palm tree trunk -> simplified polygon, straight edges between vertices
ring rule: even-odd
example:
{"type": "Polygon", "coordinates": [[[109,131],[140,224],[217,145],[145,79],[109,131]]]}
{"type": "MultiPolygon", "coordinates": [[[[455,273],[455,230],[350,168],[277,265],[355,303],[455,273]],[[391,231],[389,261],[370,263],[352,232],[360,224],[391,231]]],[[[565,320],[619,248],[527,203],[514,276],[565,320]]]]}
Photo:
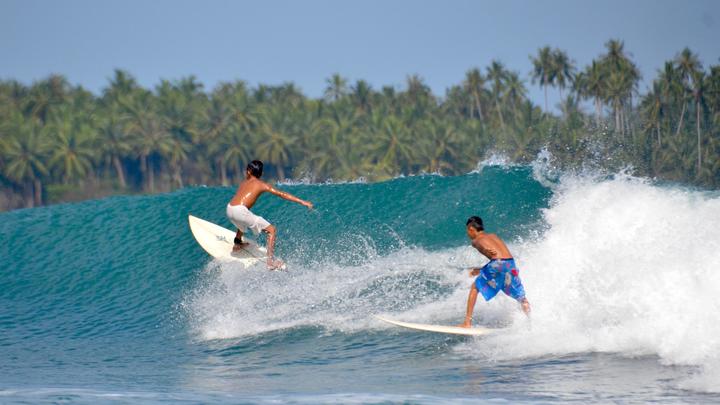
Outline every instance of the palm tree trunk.
{"type": "Polygon", "coordinates": [[[277,169],[278,177],[280,181],[284,181],[285,179],[285,173],[282,164],[278,164],[277,167],[277,169]]]}
{"type": "Polygon", "coordinates": [[[141,154],[140,159],[140,169],[142,176],[143,188],[146,192],[148,188],[147,173],[147,157],[145,154],[141,154]]]}
{"type": "Polygon", "coordinates": [[[242,180],[241,172],[240,167],[238,164],[235,164],[234,167],[234,180],[236,183],[240,183],[242,180]]]}
{"type": "Polygon", "coordinates": [[[697,169],[699,174],[701,168],[701,139],[700,110],[700,104],[699,100],[696,100],[696,122],[697,136],[698,158],[698,165],[697,169]]]}
{"type": "Polygon", "coordinates": [[[686,109],[686,104],[688,103],[683,102],[683,105],[680,118],[676,132],[676,134],[674,135],[678,136],[681,130],[683,123],[685,113],[686,109]]]}
{"type": "Polygon", "coordinates": [[[220,158],[222,159],[218,159],[219,169],[220,171],[221,183],[224,187],[228,185],[227,178],[227,172],[226,165],[224,159],[220,158]]]}
{"type": "Polygon", "coordinates": [[[473,96],[475,100],[476,110],[477,108],[478,114],[478,118],[482,123],[482,108],[479,97],[476,92],[473,96]]]}
{"type": "Polygon", "coordinates": [[[115,168],[120,184],[121,188],[126,188],[126,182],[124,174],[120,160],[117,156],[113,156],[113,164],[115,168]]]}
{"type": "Polygon", "coordinates": [[[496,96],[495,100],[497,109],[503,132],[505,132],[505,124],[499,101],[496,96]]]}
{"type": "MultiPolygon", "coordinates": [[[[546,114],[548,111],[548,103],[547,88],[547,84],[546,84],[544,86],[545,110],[546,114]]],[[[548,82],[547,81],[547,76],[545,82],[546,83],[548,82]]]]}
{"type": "Polygon", "coordinates": [[[141,158],[141,171],[143,174],[143,180],[145,184],[145,190],[150,192],[154,192],[154,171],[151,164],[148,160],[148,156],[144,154],[141,158]]]}
{"type": "Polygon", "coordinates": [[[174,169],[174,173],[175,181],[179,189],[183,187],[182,173],[182,169],[180,165],[178,164],[174,169]]]}
{"type": "Polygon", "coordinates": [[[660,147],[662,146],[661,142],[661,138],[660,123],[658,119],[656,122],[656,127],[658,143],[658,147],[660,147]]]}
{"type": "Polygon", "coordinates": [[[154,194],[155,189],[154,174],[154,170],[151,164],[149,165],[148,166],[148,181],[149,191],[154,194]]]}
{"type": "Polygon", "coordinates": [[[602,111],[602,107],[601,103],[600,98],[595,98],[596,119],[596,123],[599,127],[601,118],[602,111]]]}
{"type": "Polygon", "coordinates": [[[23,197],[25,204],[25,208],[30,208],[34,207],[34,203],[33,188],[32,181],[26,181],[23,185],[23,197]]]}
{"type": "Polygon", "coordinates": [[[41,180],[36,178],[35,180],[34,178],[34,202],[35,206],[41,206],[42,204],[42,184],[41,180]]]}

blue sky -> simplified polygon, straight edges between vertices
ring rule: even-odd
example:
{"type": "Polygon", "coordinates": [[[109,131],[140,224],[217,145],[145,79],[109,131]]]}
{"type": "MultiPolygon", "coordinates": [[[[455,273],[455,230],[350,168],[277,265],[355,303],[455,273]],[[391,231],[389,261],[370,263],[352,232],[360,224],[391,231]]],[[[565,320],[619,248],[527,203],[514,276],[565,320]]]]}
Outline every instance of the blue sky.
{"type": "MultiPolygon", "coordinates": [[[[642,71],[645,81],[640,88],[643,92],[665,60],[671,59],[686,45],[699,54],[704,65],[720,64],[720,1],[708,0],[676,1],[582,1],[549,0],[545,1],[378,1],[210,1],[0,0],[0,78],[31,82],[57,72],[97,93],[104,87],[115,68],[127,69],[145,86],[152,87],[162,78],[174,79],[193,74],[211,90],[219,81],[242,79],[253,85],[258,83],[275,84],[293,80],[308,96],[321,97],[327,78],[336,71],[352,80],[366,79],[377,89],[386,84],[402,87],[408,74],[419,74],[437,95],[444,95],[446,88],[461,81],[469,67],[485,67],[495,58],[522,75],[536,103],[542,104],[542,90],[529,82],[530,56],[545,44],[562,49],[581,67],[605,51],[603,45],[609,38],[620,38],[642,71]]],[[[551,92],[551,102],[556,101],[556,92],[551,92]]]]}

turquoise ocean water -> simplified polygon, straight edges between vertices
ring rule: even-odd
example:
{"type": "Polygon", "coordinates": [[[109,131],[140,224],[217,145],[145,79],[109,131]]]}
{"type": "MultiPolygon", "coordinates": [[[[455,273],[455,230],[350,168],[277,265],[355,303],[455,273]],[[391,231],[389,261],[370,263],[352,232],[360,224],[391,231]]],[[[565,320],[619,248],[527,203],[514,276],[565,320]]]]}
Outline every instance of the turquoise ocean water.
{"type": "Polygon", "coordinates": [[[0,403],[435,403],[440,402],[509,403],[720,403],[720,194],[624,176],[576,175],[548,180],[531,166],[486,166],[466,175],[451,178],[433,175],[400,178],[377,184],[286,184],[281,187],[316,204],[314,212],[268,195],[261,198],[254,210],[276,224],[280,232],[277,253],[290,264],[287,273],[243,268],[212,261],[193,239],[186,222],[189,213],[229,227],[224,208],[234,190],[228,187],[191,187],[165,195],[120,197],[0,213],[0,403]],[[468,245],[463,224],[469,215],[482,215],[488,229],[506,239],[517,260],[534,314],[529,322],[507,296],[476,305],[475,323],[504,330],[479,339],[404,331],[373,319],[374,313],[414,322],[451,324],[461,322],[471,280],[461,268],[485,263],[468,245]]]}

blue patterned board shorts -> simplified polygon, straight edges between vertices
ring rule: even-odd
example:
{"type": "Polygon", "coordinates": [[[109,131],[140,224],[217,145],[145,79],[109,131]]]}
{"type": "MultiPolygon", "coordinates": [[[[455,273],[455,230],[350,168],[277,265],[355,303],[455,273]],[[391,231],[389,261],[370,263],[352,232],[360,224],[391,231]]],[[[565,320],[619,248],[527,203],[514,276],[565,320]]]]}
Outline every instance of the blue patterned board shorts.
{"type": "Polygon", "coordinates": [[[519,301],[525,298],[525,291],[519,276],[518,270],[513,259],[493,259],[480,269],[480,273],[475,280],[475,285],[477,289],[483,296],[486,301],[490,300],[501,290],[507,295],[519,301]]]}

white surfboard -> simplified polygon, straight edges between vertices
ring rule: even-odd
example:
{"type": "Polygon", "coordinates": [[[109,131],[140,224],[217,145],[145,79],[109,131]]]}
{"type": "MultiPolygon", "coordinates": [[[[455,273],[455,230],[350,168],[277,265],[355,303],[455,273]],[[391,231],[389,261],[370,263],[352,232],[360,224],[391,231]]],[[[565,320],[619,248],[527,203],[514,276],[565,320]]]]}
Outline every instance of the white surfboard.
{"type": "Polygon", "coordinates": [[[209,254],[213,257],[222,260],[241,262],[246,267],[248,267],[267,260],[267,252],[265,248],[260,246],[255,242],[246,238],[242,238],[249,244],[237,252],[233,252],[235,232],[213,223],[199,218],[189,214],[188,218],[191,231],[193,235],[201,247],[209,254]]]}
{"type": "Polygon", "coordinates": [[[454,326],[449,326],[426,324],[412,323],[397,321],[375,315],[375,318],[394,325],[415,330],[439,333],[461,335],[470,335],[474,336],[485,335],[496,331],[499,329],[490,329],[479,327],[465,328],[454,326]]]}

